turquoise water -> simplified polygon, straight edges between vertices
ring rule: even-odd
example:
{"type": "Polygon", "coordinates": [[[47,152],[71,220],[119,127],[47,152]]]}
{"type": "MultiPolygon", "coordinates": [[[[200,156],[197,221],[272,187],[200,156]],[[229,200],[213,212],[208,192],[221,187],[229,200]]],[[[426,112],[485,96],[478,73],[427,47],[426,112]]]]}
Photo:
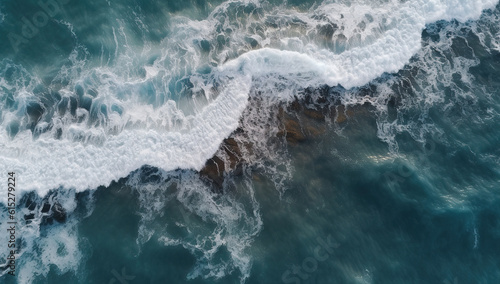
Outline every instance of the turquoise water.
{"type": "MultiPolygon", "coordinates": [[[[207,1],[60,1],[45,9],[34,1],[0,1],[0,170],[17,172],[17,235],[16,276],[8,275],[7,264],[0,271],[1,283],[498,283],[500,279],[500,201],[498,191],[500,179],[500,101],[500,7],[496,1],[207,1]],[[216,154],[225,166],[223,183],[212,182],[198,171],[216,154]],[[222,140],[230,136],[238,144],[239,166],[235,168],[222,140]],[[23,19],[40,25],[30,34],[23,19]]],[[[7,228],[6,190],[2,190],[0,228],[3,233],[7,228]]],[[[0,263],[6,263],[8,234],[0,234],[0,263]]]]}

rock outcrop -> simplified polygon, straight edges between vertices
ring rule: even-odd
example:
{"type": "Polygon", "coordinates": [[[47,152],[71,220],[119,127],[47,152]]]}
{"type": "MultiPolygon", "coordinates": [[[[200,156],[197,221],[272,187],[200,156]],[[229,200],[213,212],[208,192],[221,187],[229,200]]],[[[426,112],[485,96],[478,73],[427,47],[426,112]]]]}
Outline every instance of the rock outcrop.
{"type": "MultiPolygon", "coordinates": [[[[277,134],[278,138],[284,138],[287,144],[293,147],[306,141],[311,140],[325,133],[328,127],[333,124],[342,125],[359,110],[351,108],[346,108],[342,105],[329,102],[324,98],[320,98],[313,102],[308,102],[297,99],[288,105],[279,107],[277,114],[280,129],[277,134]]],[[[199,172],[201,179],[212,185],[215,191],[219,191],[223,189],[224,177],[230,172],[233,174],[240,174],[245,161],[242,154],[242,146],[248,151],[252,151],[252,145],[241,145],[235,138],[231,137],[224,140],[216,154],[210,159],[206,163],[203,169],[199,172]]],[[[236,131],[240,133],[245,130],[239,129],[236,131]]]]}

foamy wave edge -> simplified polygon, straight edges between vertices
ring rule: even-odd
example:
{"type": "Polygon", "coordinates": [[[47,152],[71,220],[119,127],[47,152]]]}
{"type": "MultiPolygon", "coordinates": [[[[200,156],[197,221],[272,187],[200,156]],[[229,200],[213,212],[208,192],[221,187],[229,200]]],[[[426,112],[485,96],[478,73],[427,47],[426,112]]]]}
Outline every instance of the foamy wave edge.
{"type": "MultiPolygon", "coordinates": [[[[360,46],[339,54],[335,54],[326,50],[314,50],[304,53],[266,48],[250,51],[216,69],[217,77],[221,78],[224,86],[216,98],[193,118],[193,126],[188,132],[160,132],[152,130],[124,130],[117,135],[108,137],[102,145],[84,145],[76,142],[42,138],[33,140],[29,132],[20,133],[11,141],[5,129],[0,131],[0,145],[5,149],[13,148],[22,149],[22,153],[16,157],[2,154],[1,173],[16,172],[16,187],[22,191],[34,190],[41,196],[45,195],[49,190],[61,187],[66,188],[73,188],[79,191],[105,186],[146,164],[168,171],[181,168],[200,170],[206,161],[214,155],[224,138],[228,137],[238,126],[240,117],[247,105],[249,94],[254,79],[267,75],[277,75],[286,77],[305,86],[318,86],[322,84],[335,85],[339,84],[347,88],[361,86],[375,79],[386,72],[395,72],[401,69],[420,48],[421,33],[426,24],[441,20],[455,19],[462,21],[478,18],[483,10],[491,8],[499,2],[495,0],[467,1],[451,0],[447,1],[416,1],[405,3],[393,13],[398,15],[396,28],[386,31],[380,38],[366,46],[360,46]]],[[[0,202],[6,203],[7,197],[5,188],[0,196],[0,202]]],[[[284,97],[280,100],[286,100],[291,98],[284,97]]]]}

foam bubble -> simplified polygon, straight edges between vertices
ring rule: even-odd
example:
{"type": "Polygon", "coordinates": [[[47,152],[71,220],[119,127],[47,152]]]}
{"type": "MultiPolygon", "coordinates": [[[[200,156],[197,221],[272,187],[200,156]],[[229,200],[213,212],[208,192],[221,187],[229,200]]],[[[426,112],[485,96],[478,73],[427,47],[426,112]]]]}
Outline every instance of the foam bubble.
{"type": "MultiPolygon", "coordinates": [[[[251,87],[266,80],[279,83],[282,78],[301,87],[340,84],[347,88],[364,85],[386,72],[394,72],[402,68],[420,48],[421,32],[426,23],[443,19],[467,20],[479,16],[482,10],[493,6],[497,2],[492,0],[472,1],[419,1],[376,3],[372,12],[368,4],[335,5],[326,3],[313,11],[303,12],[288,10],[271,16],[298,24],[298,31],[303,32],[321,22],[336,22],[339,26],[345,24],[343,37],[359,38],[341,52],[320,47],[298,33],[298,41],[302,43],[300,52],[274,49],[272,37],[278,34],[270,27],[261,34],[257,45],[269,43],[269,47],[236,51],[241,54],[228,61],[219,56],[233,52],[226,44],[221,47],[220,53],[215,52],[211,42],[205,43],[201,37],[220,39],[214,32],[219,27],[221,15],[230,15],[236,4],[226,3],[217,8],[207,20],[197,21],[185,19],[173,27],[175,44],[167,45],[167,51],[151,66],[142,64],[146,56],[132,53],[123,29],[115,33],[115,42],[120,41],[120,33],[127,50],[121,58],[116,43],[116,66],[94,68],[84,59],[79,59],[76,50],[70,57],[71,67],[64,67],[55,81],[69,79],[71,84],[58,91],[66,100],[67,109],[71,110],[75,91],[79,107],[72,115],[37,115],[47,107],[32,97],[40,81],[32,74],[30,83],[18,82],[2,82],[7,90],[15,90],[16,110],[3,112],[0,145],[2,149],[20,149],[20,155],[15,157],[3,150],[0,170],[4,172],[16,171],[19,177],[18,186],[19,190],[36,190],[42,195],[54,188],[62,187],[83,190],[107,184],[146,164],[152,165],[168,171],[180,168],[200,169],[206,160],[214,154],[222,140],[237,128],[241,114],[246,106],[251,87]],[[182,87],[180,91],[201,92],[206,99],[193,99],[188,107],[179,112],[183,100],[174,101],[171,88],[182,87]],[[38,124],[38,132],[50,129],[35,139],[29,128],[45,119],[45,126],[38,124]],[[214,60],[218,67],[207,74],[198,73],[201,68],[214,60]],[[359,19],[350,17],[353,11],[363,11],[366,15],[359,19]],[[140,68],[125,68],[132,56],[140,68]],[[338,10],[346,14],[342,18],[331,16],[338,10]],[[15,112],[28,114],[22,119],[15,112]],[[162,99],[162,92],[171,93],[162,99]]],[[[246,48],[255,48],[253,38],[244,37],[233,31],[230,38],[219,40],[240,43],[244,40],[246,48]]],[[[252,16],[262,20],[269,16],[257,2],[242,5],[254,5],[255,10],[246,20],[252,28],[252,16]]],[[[294,92],[280,92],[282,101],[291,99],[294,92]]],[[[237,28],[230,24],[226,29],[237,28]]],[[[5,202],[5,193],[0,199],[5,202]]]]}
{"type": "MultiPolygon", "coordinates": [[[[465,21],[478,17],[483,9],[492,7],[497,1],[370,1],[358,4],[325,3],[310,11],[270,9],[254,2],[242,3],[232,1],[221,5],[203,22],[180,17],[173,29],[172,38],[155,47],[149,43],[138,53],[126,38],[123,25],[113,30],[113,60],[99,59],[113,64],[95,66],[85,55],[83,48],[76,48],[47,91],[38,76],[7,60],[2,61],[1,90],[0,166],[2,172],[16,171],[17,187],[20,191],[35,190],[42,197],[55,187],[73,188],[79,191],[109,184],[146,164],[163,169],[161,183],[173,177],[171,171],[179,168],[199,170],[217,150],[221,142],[239,126],[243,126],[259,151],[244,154],[272,175],[278,189],[291,174],[288,162],[261,140],[276,133],[275,114],[268,110],[276,102],[291,101],[303,87],[340,84],[347,88],[364,85],[386,72],[397,72],[416,54],[419,64],[429,64],[434,68],[421,67],[428,73],[417,81],[424,94],[413,101],[405,101],[405,106],[417,104],[431,105],[445,100],[441,94],[435,91],[436,86],[454,86],[452,74],[460,74],[463,82],[468,82],[467,68],[478,62],[474,59],[456,58],[444,63],[434,61],[433,49],[442,50],[441,46],[432,45],[421,48],[421,30],[438,19],[465,21]],[[276,164],[264,163],[257,155],[269,157],[276,164]],[[248,108],[248,98],[263,101],[248,108]],[[250,14],[243,11],[248,5],[254,10],[250,14]],[[284,164],[285,172],[277,169],[284,164]]],[[[244,195],[248,202],[228,196],[215,196],[192,172],[186,171],[173,179],[180,185],[175,194],[168,194],[164,183],[155,184],[135,183],[133,173],[129,183],[139,192],[141,221],[137,243],[141,245],[148,241],[160,226],[151,226],[168,205],[180,209],[183,219],[169,225],[185,229],[186,237],[169,234],[168,230],[159,232],[159,241],[169,246],[181,245],[197,257],[197,266],[187,277],[220,278],[236,269],[242,273],[242,282],[250,275],[252,259],[245,251],[263,225],[251,187],[244,195]],[[215,254],[224,248],[229,251],[230,262],[219,261],[215,254]]],[[[43,214],[39,211],[32,225],[21,229],[27,244],[22,253],[31,254],[21,258],[22,282],[31,282],[37,273],[45,276],[51,263],[61,272],[76,271],[83,257],[79,251],[75,221],[69,220],[64,226],[49,228],[50,239],[40,239],[39,223],[43,214]]],[[[379,138],[397,150],[394,137],[401,132],[410,132],[418,139],[427,125],[387,120],[377,121],[379,138]]],[[[355,97],[347,91],[342,98],[344,104],[357,104],[370,101],[379,109],[386,108],[385,100],[391,91],[391,83],[376,85],[380,98],[355,97]]],[[[500,47],[497,35],[490,39],[486,36],[480,39],[494,49],[500,47]]],[[[62,203],[68,212],[74,211],[74,192],[62,203]]],[[[464,92],[457,92],[457,97],[468,95],[464,92]]],[[[371,157],[378,161],[386,157],[371,157]]],[[[0,193],[4,203],[6,194],[0,193]]]]}
{"type": "MultiPolygon", "coordinates": [[[[76,197],[74,191],[65,191],[63,192],[52,192],[43,198],[33,193],[20,197],[21,204],[27,203],[27,206],[17,206],[17,216],[16,233],[17,237],[16,250],[17,267],[16,268],[16,276],[19,283],[33,283],[41,276],[47,276],[52,266],[60,274],[77,271],[84,257],[82,246],[78,236],[78,221],[71,215],[76,208],[76,197]],[[58,207],[65,212],[67,219],[63,226],[59,225],[55,222],[52,224],[47,223],[47,219],[51,218],[54,206],[58,207]],[[33,216],[28,219],[23,218],[20,216],[29,216],[33,216]],[[46,205],[49,209],[45,210],[46,205]]],[[[2,210],[1,216],[3,220],[7,220],[7,210],[2,210]]],[[[0,226],[1,230],[7,230],[8,224],[4,221],[0,226]]],[[[6,259],[8,252],[4,250],[0,255],[0,259],[6,259]]],[[[2,276],[6,274],[8,270],[4,270],[2,276]]]]}
{"type": "Polygon", "coordinates": [[[253,239],[261,231],[262,223],[257,203],[253,196],[251,187],[246,187],[236,197],[232,194],[220,195],[213,193],[199,178],[193,171],[164,172],[160,170],[153,172],[149,172],[146,178],[144,172],[138,171],[131,175],[128,184],[138,192],[141,208],[139,212],[141,218],[137,243],[141,245],[148,241],[154,234],[159,235],[158,241],[167,246],[182,246],[198,259],[196,265],[187,276],[188,280],[200,277],[218,279],[230,274],[235,268],[241,272],[241,279],[242,283],[249,277],[252,264],[251,258],[246,251],[253,239]],[[229,259],[217,257],[223,249],[229,252],[229,259]],[[147,182],[143,179],[154,180],[147,182]],[[169,216],[162,218],[164,214],[169,216]]]}

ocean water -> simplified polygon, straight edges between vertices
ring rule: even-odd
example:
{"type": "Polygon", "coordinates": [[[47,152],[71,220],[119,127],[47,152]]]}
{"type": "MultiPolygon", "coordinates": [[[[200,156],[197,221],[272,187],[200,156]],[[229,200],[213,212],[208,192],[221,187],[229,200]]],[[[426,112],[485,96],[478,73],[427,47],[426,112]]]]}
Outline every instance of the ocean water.
{"type": "Polygon", "coordinates": [[[0,189],[0,283],[479,283],[500,283],[500,4],[495,0],[473,0],[205,1],[159,1],[0,0],[0,171],[5,178],[0,189]],[[16,175],[16,276],[9,275],[8,172],[16,175]],[[220,174],[215,178],[210,172],[214,165],[220,174]]]}

